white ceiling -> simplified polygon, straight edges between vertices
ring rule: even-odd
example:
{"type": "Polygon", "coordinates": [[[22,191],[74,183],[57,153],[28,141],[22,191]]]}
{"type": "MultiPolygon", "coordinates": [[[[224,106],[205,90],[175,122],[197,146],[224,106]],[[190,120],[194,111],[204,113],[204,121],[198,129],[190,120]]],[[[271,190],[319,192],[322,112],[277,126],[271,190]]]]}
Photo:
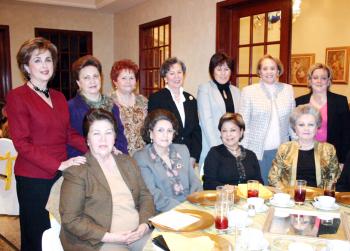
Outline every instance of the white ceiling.
{"type": "Polygon", "coordinates": [[[147,0],[16,0],[19,1],[32,3],[43,4],[72,7],[91,9],[100,10],[104,12],[115,13],[125,10],[146,1],[147,0]]]}

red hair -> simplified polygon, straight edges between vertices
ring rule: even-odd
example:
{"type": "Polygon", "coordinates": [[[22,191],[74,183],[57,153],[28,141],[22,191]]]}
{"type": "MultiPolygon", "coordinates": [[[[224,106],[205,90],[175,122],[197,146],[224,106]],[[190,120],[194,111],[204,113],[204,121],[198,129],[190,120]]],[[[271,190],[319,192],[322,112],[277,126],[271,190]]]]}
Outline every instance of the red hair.
{"type": "Polygon", "coordinates": [[[116,82],[119,75],[123,70],[128,70],[132,71],[135,75],[136,79],[138,79],[138,75],[139,69],[138,65],[132,61],[128,59],[122,59],[124,60],[117,61],[114,63],[111,69],[111,73],[110,74],[111,80],[116,82]]]}

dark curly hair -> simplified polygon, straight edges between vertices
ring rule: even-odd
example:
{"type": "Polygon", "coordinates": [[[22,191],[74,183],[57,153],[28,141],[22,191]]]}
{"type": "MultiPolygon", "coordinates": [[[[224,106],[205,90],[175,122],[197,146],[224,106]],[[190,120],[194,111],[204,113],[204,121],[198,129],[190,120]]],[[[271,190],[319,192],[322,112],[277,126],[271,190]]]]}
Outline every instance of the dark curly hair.
{"type": "Polygon", "coordinates": [[[150,143],[151,141],[150,135],[150,131],[153,130],[158,121],[164,120],[169,121],[172,125],[175,132],[174,134],[174,138],[176,134],[177,135],[179,125],[177,120],[174,114],[166,110],[162,109],[155,109],[149,113],[145,119],[143,127],[141,129],[141,135],[143,139],[146,143],[150,143]]]}

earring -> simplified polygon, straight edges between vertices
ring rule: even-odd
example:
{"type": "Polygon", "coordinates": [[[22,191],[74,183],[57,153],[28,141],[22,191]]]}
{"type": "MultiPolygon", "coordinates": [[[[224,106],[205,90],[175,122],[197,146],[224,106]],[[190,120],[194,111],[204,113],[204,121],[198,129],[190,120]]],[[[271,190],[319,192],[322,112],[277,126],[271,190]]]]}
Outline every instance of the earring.
{"type": "Polygon", "coordinates": [[[151,137],[151,143],[153,143],[153,139],[151,137]]]}

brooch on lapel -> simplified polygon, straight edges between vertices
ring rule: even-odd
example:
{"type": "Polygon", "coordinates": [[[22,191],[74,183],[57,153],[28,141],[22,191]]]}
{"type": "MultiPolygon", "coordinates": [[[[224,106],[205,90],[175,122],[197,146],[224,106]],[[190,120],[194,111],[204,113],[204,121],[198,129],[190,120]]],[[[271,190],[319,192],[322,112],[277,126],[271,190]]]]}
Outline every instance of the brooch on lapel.
{"type": "Polygon", "coordinates": [[[189,100],[193,100],[194,99],[193,96],[189,96],[189,100]]]}

